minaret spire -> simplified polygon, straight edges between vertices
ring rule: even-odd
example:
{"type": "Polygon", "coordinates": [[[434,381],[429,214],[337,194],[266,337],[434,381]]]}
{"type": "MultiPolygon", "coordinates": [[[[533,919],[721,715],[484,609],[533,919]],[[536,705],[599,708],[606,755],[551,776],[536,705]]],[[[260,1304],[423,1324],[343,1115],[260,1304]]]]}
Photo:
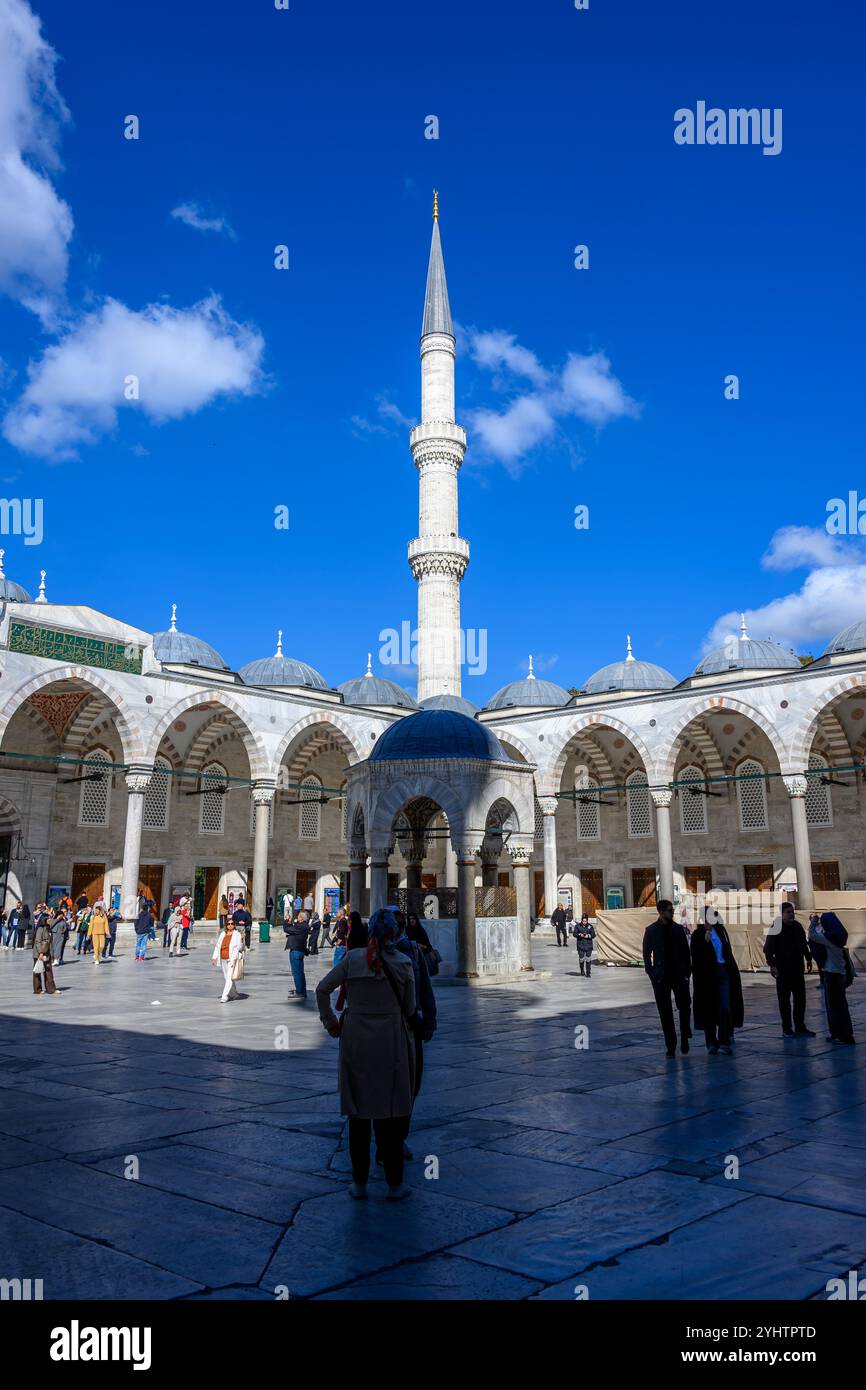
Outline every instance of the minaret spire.
{"type": "Polygon", "coordinates": [[[409,545],[409,562],[418,585],[418,700],[441,694],[461,695],[461,671],[460,585],[469,559],[469,544],[459,536],[457,476],[466,450],[466,434],[455,420],[454,379],[455,345],[440,234],[438,191],[434,190],[432,235],[427,276],[421,340],[421,423],[410,433],[410,446],[419,477],[419,534],[409,545]]]}

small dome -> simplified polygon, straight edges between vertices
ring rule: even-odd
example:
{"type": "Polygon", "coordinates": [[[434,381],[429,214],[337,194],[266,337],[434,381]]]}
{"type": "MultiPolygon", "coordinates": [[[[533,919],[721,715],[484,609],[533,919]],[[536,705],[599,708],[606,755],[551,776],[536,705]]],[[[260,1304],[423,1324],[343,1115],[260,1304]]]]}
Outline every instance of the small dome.
{"type": "Polygon", "coordinates": [[[370,755],[370,761],[399,761],[440,758],[486,761],[510,761],[493,732],[476,720],[456,711],[441,709],[437,710],[422,710],[399,720],[383,733],[376,742],[370,755]]]}
{"type": "Polygon", "coordinates": [[[485,707],[486,711],[515,707],[533,706],[546,707],[561,707],[566,705],[570,698],[569,693],[557,684],[536,678],[533,671],[533,659],[530,655],[528,676],[523,679],[509,683],[494,694],[485,707]]]}
{"type": "Polygon", "coordinates": [[[824,655],[830,655],[843,652],[849,652],[866,648],[866,620],[860,620],[845,627],[826,648],[824,655]]]}
{"type": "Polygon", "coordinates": [[[630,635],[627,639],[627,654],[625,659],[605,666],[590,677],[585,686],[585,692],[589,694],[601,694],[613,691],[662,691],[674,688],[678,683],[675,677],[663,668],[653,663],[635,659],[632,652],[630,635]]]}
{"type": "Polygon", "coordinates": [[[3,565],[4,550],[0,549],[0,601],[14,603],[29,603],[33,601],[31,595],[20,585],[5,576],[3,565]]]}
{"type": "Polygon", "coordinates": [[[342,693],[345,704],[361,706],[395,706],[408,709],[417,709],[417,702],[410,693],[392,681],[372,675],[372,656],[368,653],[368,665],[365,675],[342,683],[336,688],[342,693]]]}
{"type": "Polygon", "coordinates": [[[455,711],[473,718],[478,712],[478,707],[468,700],[461,696],[442,694],[443,695],[430,696],[421,702],[421,709],[441,709],[455,711]]]}
{"type": "Polygon", "coordinates": [[[191,664],[213,669],[230,669],[217,651],[206,642],[192,635],[179,631],[176,626],[176,604],[173,604],[170,628],[166,631],[153,634],[153,651],[158,660],[164,663],[191,664]]]}
{"type": "Polygon", "coordinates": [[[695,668],[694,676],[720,674],[735,670],[773,669],[786,668],[801,670],[801,663],[795,654],[771,640],[750,639],[747,634],[745,616],[741,615],[740,637],[731,639],[709,652],[695,668]]]}
{"type": "Polygon", "coordinates": [[[301,661],[285,657],[282,651],[282,630],[278,630],[277,650],[272,656],[255,660],[240,668],[239,674],[246,685],[264,687],[304,687],[321,690],[330,690],[329,685],[322,675],[311,666],[301,661]]]}

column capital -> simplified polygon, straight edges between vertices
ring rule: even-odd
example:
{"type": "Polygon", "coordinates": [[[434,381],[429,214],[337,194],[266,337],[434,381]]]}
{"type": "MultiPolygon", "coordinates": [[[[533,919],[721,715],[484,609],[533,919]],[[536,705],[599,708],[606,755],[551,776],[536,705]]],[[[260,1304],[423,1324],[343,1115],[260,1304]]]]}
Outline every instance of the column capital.
{"type": "Polygon", "coordinates": [[[514,868],[528,868],[531,862],[533,850],[530,846],[522,844],[517,844],[510,842],[508,846],[508,852],[514,868]]]}
{"type": "Polygon", "coordinates": [[[261,780],[253,783],[251,790],[253,800],[256,805],[271,805],[275,796],[276,790],[276,783],[272,780],[261,780]]]}
{"type": "Polygon", "coordinates": [[[125,777],[126,785],[130,794],[145,794],[150,784],[154,771],[154,766],[138,765],[133,765],[126,770],[125,777]]]}
{"type": "Polygon", "coordinates": [[[659,788],[657,789],[651,789],[651,797],[656,808],[668,808],[671,804],[673,793],[672,789],[668,788],[659,788]]]}
{"type": "Polygon", "coordinates": [[[789,797],[794,798],[801,798],[806,796],[808,788],[808,780],[804,774],[799,773],[788,775],[783,774],[783,781],[789,797]]]}
{"type": "Polygon", "coordinates": [[[557,808],[557,799],[554,797],[538,797],[538,803],[539,807],[545,817],[550,817],[554,816],[557,808]]]}
{"type": "Polygon", "coordinates": [[[469,863],[474,861],[480,854],[482,845],[482,839],[463,839],[458,841],[455,847],[458,863],[469,863]]]}
{"type": "Polygon", "coordinates": [[[369,853],[372,867],[387,865],[393,851],[393,844],[390,842],[381,842],[370,846],[369,853]]]}
{"type": "Polygon", "coordinates": [[[480,853],[481,863],[489,866],[498,864],[501,856],[501,849],[482,846],[480,853]]]}
{"type": "Polygon", "coordinates": [[[366,866],[368,855],[366,846],[350,846],[348,853],[350,865],[355,866],[366,866]]]}

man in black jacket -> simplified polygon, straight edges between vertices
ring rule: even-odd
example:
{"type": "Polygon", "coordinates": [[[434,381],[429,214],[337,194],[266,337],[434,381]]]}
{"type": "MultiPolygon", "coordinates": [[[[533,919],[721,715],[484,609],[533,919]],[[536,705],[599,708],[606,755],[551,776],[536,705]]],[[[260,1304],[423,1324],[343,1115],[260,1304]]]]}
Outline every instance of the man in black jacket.
{"type": "Polygon", "coordinates": [[[556,946],[567,947],[567,924],[565,910],[560,902],[551,914],[550,921],[556,932],[556,946]]]}
{"type": "Polygon", "coordinates": [[[305,1001],[307,997],[307,987],[304,966],[308,940],[309,926],[306,912],[301,911],[286,931],[294,989],[289,993],[289,998],[305,1001]]]}
{"type": "Polygon", "coordinates": [[[774,924],[764,943],[764,954],[776,984],[784,1037],[815,1037],[815,1033],[807,1029],[805,1023],[806,996],[804,969],[812,970],[812,956],[803,926],[795,918],[793,905],[788,902],[782,904],[780,923],[774,924]]]}
{"type": "Polygon", "coordinates": [[[674,906],[668,899],[658,902],[658,920],[646,929],[643,941],[643,956],[645,969],[651,981],[666,1043],[667,1057],[675,1057],[677,1034],[673,1015],[672,996],[676,1003],[680,1021],[681,1052],[688,1053],[691,1034],[689,981],[691,973],[691,961],[688,936],[684,927],[674,921],[674,906]]]}

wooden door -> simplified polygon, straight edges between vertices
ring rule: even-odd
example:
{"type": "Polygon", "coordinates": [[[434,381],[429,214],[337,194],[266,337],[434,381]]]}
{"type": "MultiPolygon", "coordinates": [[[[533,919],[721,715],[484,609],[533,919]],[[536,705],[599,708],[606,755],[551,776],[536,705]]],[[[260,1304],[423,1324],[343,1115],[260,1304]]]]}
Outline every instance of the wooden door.
{"type": "Polygon", "coordinates": [[[656,905],[656,870],[653,866],[645,868],[633,868],[631,872],[633,900],[634,907],[650,907],[656,905]]]}
{"type": "Polygon", "coordinates": [[[534,888],[535,918],[543,918],[545,914],[544,883],[544,872],[535,870],[534,875],[534,888]]]}
{"type": "Polygon", "coordinates": [[[593,918],[603,906],[604,900],[603,869],[597,869],[581,869],[579,875],[581,890],[581,912],[593,918]]]}
{"type": "Polygon", "coordinates": [[[105,867],[103,863],[80,862],[72,865],[71,895],[74,903],[83,891],[86,895],[89,903],[93,904],[103,893],[105,867]]]}
{"type": "Polygon", "coordinates": [[[841,891],[839,865],[837,861],[812,861],[813,888],[818,891],[841,891]]]}
{"type": "Polygon", "coordinates": [[[162,901],[164,866],[141,864],[139,871],[139,895],[146,897],[154,902],[157,916],[161,916],[162,908],[162,901]]]}
{"type": "Polygon", "coordinates": [[[216,920],[218,916],[218,908],[220,872],[219,867],[204,867],[204,920],[216,920]]]}
{"type": "Polygon", "coordinates": [[[309,895],[315,900],[316,881],[317,877],[315,870],[298,869],[296,872],[296,896],[300,897],[302,901],[309,895]]]}
{"type": "Polygon", "coordinates": [[[710,866],[684,866],[683,871],[686,889],[690,893],[696,894],[701,891],[708,892],[712,889],[712,870],[710,866]]]}
{"type": "Polygon", "coordinates": [[[497,873],[497,886],[502,887],[510,887],[510,877],[508,871],[503,871],[497,873]]]}
{"type": "Polygon", "coordinates": [[[768,892],[773,890],[774,884],[774,870],[772,864],[763,864],[759,865],[744,865],[744,882],[746,891],[757,891],[768,892]]]}
{"type": "Polygon", "coordinates": [[[421,887],[425,890],[436,889],[437,885],[437,879],[435,874],[426,873],[422,873],[421,880],[421,887]]]}

